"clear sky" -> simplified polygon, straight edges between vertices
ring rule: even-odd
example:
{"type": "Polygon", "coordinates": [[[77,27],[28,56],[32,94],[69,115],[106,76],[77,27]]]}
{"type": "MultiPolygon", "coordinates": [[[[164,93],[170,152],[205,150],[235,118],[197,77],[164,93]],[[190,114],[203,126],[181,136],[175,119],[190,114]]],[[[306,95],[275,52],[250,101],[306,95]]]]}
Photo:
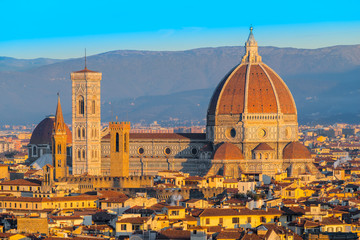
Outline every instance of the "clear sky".
{"type": "Polygon", "coordinates": [[[114,50],[126,49],[147,50],[181,50],[202,47],[230,46],[243,45],[247,37],[250,24],[254,25],[254,34],[260,46],[269,46],[307,48],[316,48],[337,45],[360,44],[360,0],[331,1],[313,0],[283,1],[269,0],[265,1],[259,0],[214,1],[188,0],[145,1],[121,0],[114,1],[50,0],[45,1],[0,0],[0,56],[6,56],[20,58],[36,58],[41,57],[60,58],[81,57],[86,47],[89,55],[114,50]]]}

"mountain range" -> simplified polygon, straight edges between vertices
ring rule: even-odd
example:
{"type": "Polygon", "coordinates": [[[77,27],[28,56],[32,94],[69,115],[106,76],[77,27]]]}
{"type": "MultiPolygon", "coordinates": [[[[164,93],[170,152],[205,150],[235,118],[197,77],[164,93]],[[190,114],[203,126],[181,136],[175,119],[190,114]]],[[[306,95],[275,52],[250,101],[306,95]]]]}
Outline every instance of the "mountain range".
{"type": "MultiPolygon", "coordinates": [[[[102,72],[103,76],[101,93],[102,105],[102,121],[109,121],[118,116],[120,120],[128,120],[133,122],[172,121],[186,121],[190,124],[203,124],[208,104],[213,91],[224,75],[234,66],[239,63],[244,52],[244,47],[236,46],[232,47],[203,48],[184,51],[150,51],[118,50],[94,55],[87,58],[87,65],[89,69],[102,72]]],[[[317,49],[307,49],[260,47],[259,52],[264,62],[276,71],[288,85],[295,99],[300,124],[331,123],[338,122],[359,123],[360,115],[360,45],[351,45],[347,46],[336,46],[317,49]]],[[[0,57],[0,124],[21,124],[38,123],[47,115],[55,113],[57,98],[56,93],[60,92],[63,110],[66,122],[71,123],[71,87],[70,72],[84,69],[84,58],[58,60],[60,59],[35,59],[29,60],[0,57]]]]}

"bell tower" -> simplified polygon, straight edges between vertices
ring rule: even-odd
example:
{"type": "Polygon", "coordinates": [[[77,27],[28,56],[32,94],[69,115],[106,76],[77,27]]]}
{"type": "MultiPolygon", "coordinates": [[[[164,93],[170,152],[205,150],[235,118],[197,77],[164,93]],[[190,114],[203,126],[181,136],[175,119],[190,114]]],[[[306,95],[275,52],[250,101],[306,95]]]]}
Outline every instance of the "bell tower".
{"type": "Polygon", "coordinates": [[[129,140],[130,126],[130,122],[109,122],[110,138],[110,177],[129,177],[129,140]]]}
{"type": "Polygon", "coordinates": [[[100,83],[102,79],[102,73],[89,70],[86,66],[86,57],[85,59],[85,67],[83,70],[71,73],[72,87],[72,126],[73,152],[72,156],[73,168],[73,175],[80,175],[86,173],[90,175],[101,175],[101,138],[100,134],[101,128],[101,112],[100,83]]]}
{"type": "Polygon", "coordinates": [[[54,126],[54,130],[52,136],[52,151],[53,163],[55,179],[60,179],[58,178],[66,177],[68,174],[68,168],[66,163],[67,157],[67,134],[65,125],[63,117],[62,110],[60,102],[60,97],[58,93],[58,100],[55,119],[54,126]]]}

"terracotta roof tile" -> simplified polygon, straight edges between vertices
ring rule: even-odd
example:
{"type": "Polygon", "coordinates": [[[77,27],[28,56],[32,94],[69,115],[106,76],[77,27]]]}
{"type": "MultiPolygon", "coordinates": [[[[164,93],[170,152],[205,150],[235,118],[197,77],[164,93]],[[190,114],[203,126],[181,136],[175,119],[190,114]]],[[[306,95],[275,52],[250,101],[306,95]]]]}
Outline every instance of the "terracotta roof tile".
{"type": "Polygon", "coordinates": [[[160,231],[158,237],[157,235],[157,239],[190,239],[190,235],[191,235],[190,231],[183,230],[167,229],[168,230],[164,230],[160,231]]]}
{"type": "MultiPolygon", "coordinates": [[[[40,122],[36,127],[32,133],[31,138],[29,143],[32,144],[50,144],[51,146],[51,142],[52,134],[54,129],[55,117],[53,116],[49,116],[40,122]]],[[[67,143],[70,144],[72,143],[72,135],[70,130],[66,124],[65,125],[67,136],[67,143]]]]}
{"type": "Polygon", "coordinates": [[[216,151],[213,157],[214,160],[240,160],[244,159],[244,157],[240,149],[235,145],[231,143],[223,143],[216,151]]]}
{"type": "Polygon", "coordinates": [[[143,223],[148,221],[151,218],[147,217],[131,217],[129,218],[124,218],[117,221],[117,223],[124,223],[139,224],[143,224],[143,223]]]}
{"type": "Polygon", "coordinates": [[[41,181],[33,179],[17,179],[15,180],[6,181],[1,183],[0,184],[0,185],[15,186],[41,186],[41,181]]]}
{"type": "Polygon", "coordinates": [[[260,144],[256,146],[253,150],[256,151],[267,150],[267,151],[271,150],[275,150],[266,143],[260,143],[260,144]]]}
{"type": "Polygon", "coordinates": [[[299,142],[292,142],[288,144],[287,144],[283,151],[283,158],[286,159],[311,159],[311,154],[309,150],[303,145],[299,142]]]}
{"type": "Polygon", "coordinates": [[[230,231],[226,230],[221,232],[217,235],[216,239],[240,239],[240,237],[245,233],[238,230],[236,231],[230,231]]]}
{"type": "Polygon", "coordinates": [[[90,70],[85,67],[84,69],[79,71],[75,71],[74,73],[98,73],[95,71],[90,70]]]}
{"type": "Polygon", "coordinates": [[[264,64],[251,64],[250,68],[250,72],[248,72],[248,64],[242,64],[233,68],[221,81],[214,92],[209,105],[208,114],[212,115],[219,114],[240,114],[244,112],[245,106],[245,97],[247,94],[247,109],[249,113],[277,113],[278,109],[276,95],[280,104],[281,112],[287,114],[296,114],[296,108],[292,96],[285,83],[278,77],[274,71],[264,64]],[[248,81],[248,91],[246,95],[246,81],[248,81]]]}

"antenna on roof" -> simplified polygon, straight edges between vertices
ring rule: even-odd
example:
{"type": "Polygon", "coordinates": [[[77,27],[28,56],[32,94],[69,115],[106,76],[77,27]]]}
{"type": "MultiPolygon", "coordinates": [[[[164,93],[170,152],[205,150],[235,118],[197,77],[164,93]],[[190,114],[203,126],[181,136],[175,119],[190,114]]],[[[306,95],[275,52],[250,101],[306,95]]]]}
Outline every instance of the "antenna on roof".
{"type": "Polygon", "coordinates": [[[87,69],[86,55],[86,47],[85,50],[85,69],[87,69]]]}

